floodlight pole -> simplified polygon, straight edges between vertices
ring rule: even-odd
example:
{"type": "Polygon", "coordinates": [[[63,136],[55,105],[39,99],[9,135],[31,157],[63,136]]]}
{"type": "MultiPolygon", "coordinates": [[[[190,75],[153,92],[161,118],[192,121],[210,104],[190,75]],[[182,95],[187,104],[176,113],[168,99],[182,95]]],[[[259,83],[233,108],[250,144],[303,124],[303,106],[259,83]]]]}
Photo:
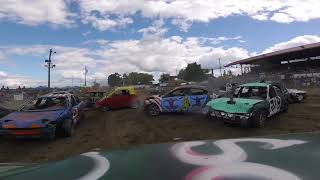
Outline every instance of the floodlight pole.
{"type": "Polygon", "coordinates": [[[57,52],[53,52],[52,49],[50,49],[49,54],[49,59],[44,61],[48,64],[46,65],[45,65],[48,69],[48,87],[50,90],[50,80],[51,76],[50,78],[50,72],[53,67],[54,69],[56,65],[52,64],[51,58],[52,54],[52,53],[56,53],[57,52]]]}
{"type": "Polygon", "coordinates": [[[220,75],[222,78],[222,70],[220,58],[219,59],[219,63],[220,75]]]}
{"type": "Polygon", "coordinates": [[[86,78],[88,71],[87,67],[85,65],[85,70],[84,68],[85,72],[84,74],[85,74],[85,83],[84,81],[85,85],[84,83],[85,88],[87,83],[86,82],[87,81],[86,78]]]}

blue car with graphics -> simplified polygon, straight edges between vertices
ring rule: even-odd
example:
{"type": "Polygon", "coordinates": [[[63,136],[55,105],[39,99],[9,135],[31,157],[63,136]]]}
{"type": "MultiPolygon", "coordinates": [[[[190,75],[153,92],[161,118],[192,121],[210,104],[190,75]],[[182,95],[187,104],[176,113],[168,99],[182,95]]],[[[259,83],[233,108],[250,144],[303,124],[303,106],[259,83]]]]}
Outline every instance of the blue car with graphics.
{"type": "Polygon", "coordinates": [[[34,100],[29,102],[22,107],[19,111],[13,112],[5,116],[0,119],[0,135],[4,136],[25,137],[46,137],[50,139],[54,139],[57,134],[67,136],[73,136],[75,126],[78,122],[83,116],[83,109],[85,104],[80,102],[78,98],[72,94],[67,92],[55,92],[53,93],[47,94],[39,97],[34,100]]]}
{"type": "Polygon", "coordinates": [[[162,96],[154,95],[147,98],[144,105],[144,109],[147,114],[151,116],[156,116],[163,112],[198,112],[202,113],[205,109],[206,103],[211,99],[209,91],[205,87],[199,86],[181,86],[172,90],[166,94],[162,96]]]}

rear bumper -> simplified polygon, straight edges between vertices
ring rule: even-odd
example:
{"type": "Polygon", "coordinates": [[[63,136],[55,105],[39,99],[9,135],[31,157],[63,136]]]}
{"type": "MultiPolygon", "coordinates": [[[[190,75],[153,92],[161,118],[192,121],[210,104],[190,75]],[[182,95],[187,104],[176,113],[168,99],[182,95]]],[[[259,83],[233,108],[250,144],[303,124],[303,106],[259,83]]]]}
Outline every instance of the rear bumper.
{"type": "Polygon", "coordinates": [[[43,127],[41,128],[14,128],[6,129],[4,128],[0,129],[0,135],[6,137],[53,137],[51,136],[55,135],[55,127],[43,127]]]}

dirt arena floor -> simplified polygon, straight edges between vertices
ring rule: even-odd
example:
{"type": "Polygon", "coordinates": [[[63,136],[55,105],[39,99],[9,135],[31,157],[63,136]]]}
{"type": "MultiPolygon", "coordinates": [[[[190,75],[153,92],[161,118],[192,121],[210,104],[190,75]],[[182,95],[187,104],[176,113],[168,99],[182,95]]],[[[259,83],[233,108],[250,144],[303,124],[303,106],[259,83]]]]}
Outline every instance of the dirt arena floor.
{"type": "Polygon", "coordinates": [[[73,137],[67,138],[60,137],[51,141],[37,139],[29,140],[0,139],[0,163],[17,162],[43,162],[55,160],[60,160],[71,156],[98,149],[108,150],[121,148],[124,149],[141,144],[145,144],[194,140],[211,139],[232,138],[292,133],[316,131],[320,131],[320,89],[312,89],[308,91],[309,96],[304,102],[290,105],[288,114],[280,114],[270,119],[264,129],[244,129],[234,126],[228,126],[221,123],[210,122],[204,116],[197,114],[165,114],[158,117],[147,117],[141,109],[125,109],[102,112],[95,110],[87,112],[85,119],[77,126],[76,133],[73,137]]]}

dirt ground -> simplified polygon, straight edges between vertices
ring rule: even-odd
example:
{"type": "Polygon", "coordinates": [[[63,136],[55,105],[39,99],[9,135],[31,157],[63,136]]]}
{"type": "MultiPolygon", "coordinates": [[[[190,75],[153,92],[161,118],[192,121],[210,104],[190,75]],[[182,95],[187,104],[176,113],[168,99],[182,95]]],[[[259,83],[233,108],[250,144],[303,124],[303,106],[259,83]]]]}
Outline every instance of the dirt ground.
{"type": "Polygon", "coordinates": [[[158,117],[147,117],[142,110],[132,109],[127,109],[115,110],[107,112],[93,111],[88,112],[85,119],[79,124],[73,137],[67,138],[58,138],[52,141],[42,140],[37,139],[29,140],[0,139],[0,162],[43,162],[64,159],[70,156],[79,154],[97,149],[109,150],[110,149],[127,148],[135,145],[178,141],[212,139],[231,138],[266,135],[316,131],[320,131],[320,100],[319,89],[310,89],[308,99],[301,103],[291,104],[289,108],[289,112],[285,114],[280,114],[271,118],[265,129],[244,129],[234,126],[227,126],[222,123],[209,122],[204,116],[195,114],[165,114],[158,117]]]}

